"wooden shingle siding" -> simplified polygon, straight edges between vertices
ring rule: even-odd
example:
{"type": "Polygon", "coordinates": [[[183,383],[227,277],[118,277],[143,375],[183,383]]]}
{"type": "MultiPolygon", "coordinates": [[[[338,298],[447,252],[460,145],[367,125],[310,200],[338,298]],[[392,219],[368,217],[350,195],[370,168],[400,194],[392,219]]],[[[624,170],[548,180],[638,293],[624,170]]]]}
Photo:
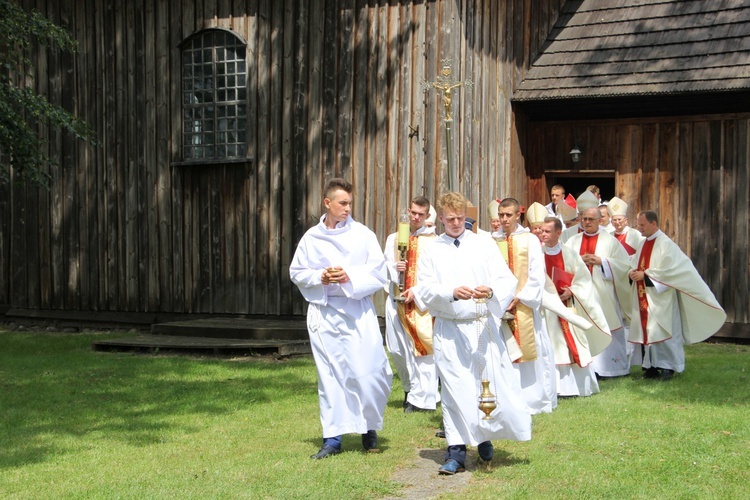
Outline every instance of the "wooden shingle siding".
{"type": "Polygon", "coordinates": [[[514,95],[516,101],[563,99],[586,97],[685,93],[690,92],[750,89],[750,5],[742,0],[631,1],[584,0],[565,3],[561,16],[549,36],[543,49],[514,95]]]}
{"type": "MultiPolygon", "coordinates": [[[[433,199],[446,187],[442,99],[437,91],[423,92],[422,82],[436,80],[444,58],[450,58],[457,79],[473,79],[475,87],[458,91],[454,100],[454,152],[462,169],[461,189],[480,207],[490,199],[527,189],[523,160],[519,153],[509,99],[557,19],[563,0],[436,0],[432,1],[298,0],[200,0],[166,1],[22,0],[23,7],[37,9],[71,31],[81,45],[77,55],[65,55],[43,48],[32,54],[34,89],[86,119],[93,126],[99,143],[94,147],[42,128],[54,161],[50,191],[0,182],[0,303],[19,308],[99,311],[301,315],[306,305],[288,278],[288,266],[300,236],[321,216],[323,184],[334,174],[350,178],[356,187],[354,217],[373,229],[382,242],[395,227],[398,213],[412,196],[423,194],[433,199]],[[248,80],[248,155],[247,163],[172,165],[181,160],[181,42],[201,29],[228,28],[247,42],[248,80]]],[[[480,225],[487,227],[485,210],[480,211],[480,225]]]]}

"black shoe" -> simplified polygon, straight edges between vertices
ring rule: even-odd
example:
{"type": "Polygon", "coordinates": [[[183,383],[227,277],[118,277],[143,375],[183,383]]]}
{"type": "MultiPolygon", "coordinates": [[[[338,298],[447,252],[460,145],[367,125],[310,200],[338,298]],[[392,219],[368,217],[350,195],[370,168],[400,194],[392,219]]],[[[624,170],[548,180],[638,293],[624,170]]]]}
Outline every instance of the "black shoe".
{"type": "Polygon", "coordinates": [[[662,369],[660,374],[659,377],[660,380],[665,381],[672,379],[674,375],[674,370],[668,369],[662,369]]]}
{"type": "Polygon", "coordinates": [[[319,451],[319,452],[310,456],[311,459],[322,459],[334,455],[341,453],[341,450],[328,445],[324,445],[319,451]]]}
{"type": "Polygon", "coordinates": [[[478,453],[481,459],[487,462],[491,461],[494,455],[494,448],[491,441],[486,441],[478,444],[478,453]]]}
{"type": "Polygon", "coordinates": [[[439,468],[438,473],[441,475],[453,475],[457,473],[457,472],[461,472],[465,471],[464,465],[453,459],[449,459],[439,468]]]}
{"type": "Polygon", "coordinates": [[[435,436],[439,438],[445,439],[446,437],[445,430],[443,429],[439,429],[441,430],[436,431],[435,436]]]}
{"type": "Polygon", "coordinates": [[[366,451],[376,453],[380,451],[378,448],[378,441],[377,432],[374,430],[368,430],[367,434],[362,434],[362,445],[366,451]]]}
{"type": "Polygon", "coordinates": [[[655,379],[660,377],[660,371],[658,368],[654,367],[649,367],[651,368],[644,369],[643,372],[643,378],[646,379],[655,379]]]}

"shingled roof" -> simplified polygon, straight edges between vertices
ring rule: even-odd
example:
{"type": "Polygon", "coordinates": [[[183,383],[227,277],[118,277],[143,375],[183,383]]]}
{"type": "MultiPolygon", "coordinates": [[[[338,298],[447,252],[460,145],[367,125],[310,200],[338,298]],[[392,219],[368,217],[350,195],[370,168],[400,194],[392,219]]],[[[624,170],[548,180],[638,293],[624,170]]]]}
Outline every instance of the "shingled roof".
{"type": "Polygon", "coordinates": [[[560,17],[546,41],[541,53],[514,94],[512,100],[518,102],[591,99],[700,93],[732,92],[750,89],[750,3],[746,0],[582,0],[565,2],[560,17]]]}

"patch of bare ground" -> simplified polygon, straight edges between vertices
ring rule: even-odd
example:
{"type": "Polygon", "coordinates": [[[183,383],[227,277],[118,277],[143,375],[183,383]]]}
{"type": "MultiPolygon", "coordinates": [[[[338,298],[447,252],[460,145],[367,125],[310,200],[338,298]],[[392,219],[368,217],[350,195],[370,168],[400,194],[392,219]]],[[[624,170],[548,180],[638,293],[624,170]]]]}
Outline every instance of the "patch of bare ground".
{"type": "Polygon", "coordinates": [[[445,449],[423,449],[419,451],[418,457],[411,466],[400,469],[393,475],[392,480],[404,485],[397,496],[384,497],[384,500],[409,499],[433,499],[442,495],[459,493],[467,487],[472,478],[472,472],[486,470],[493,465],[482,463],[471,449],[467,452],[466,471],[450,476],[438,475],[438,468],[444,463],[445,449]]]}

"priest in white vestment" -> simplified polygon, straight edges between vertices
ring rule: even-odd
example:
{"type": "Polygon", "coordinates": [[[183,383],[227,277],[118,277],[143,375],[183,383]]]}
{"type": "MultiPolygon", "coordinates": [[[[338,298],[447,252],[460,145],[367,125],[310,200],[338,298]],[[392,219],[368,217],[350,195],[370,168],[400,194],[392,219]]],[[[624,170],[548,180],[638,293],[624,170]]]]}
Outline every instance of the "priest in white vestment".
{"type": "Polygon", "coordinates": [[[628,273],[630,269],[630,259],[622,246],[614,237],[599,226],[600,214],[598,208],[589,208],[583,211],[581,220],[585,231],[574,236],[564,244],[581,256],[591,274],[597,301],[601,307],[612,335],[612,341],[605,350],[594,358],[594,369],[599,377],[611,377],[626,376],[631,372],[628,356],[628,347],[624,329],[630,319],[630,285],[628,279],[628,273]]]}
{"type": "Polygon", "coordinates": [[[510,323],[514,338],[519,345],[523,354],[521,358],[514,363],[514,367],[518,372],[524,397],[532,414],[549,413],[557,406],[556,370],[551,342],[544,323],[541,310],[542,293],[545,285],[544,257],[539,239],[527,229],[518,224],[520,203],[514,198],[505,198],[500,203],[498,211],[501,222],[501,230],[493,235],[496,239],[509,268],[518,281],[515,297],[509,306],[508,312],[516,318],[510,323]]]}
{"type": "Polygon", "coordinates": [[[390,392],[392,376],[371,295],[384,287],[387,277],[386,265],[375,234],[350,216],[352,201],[352,185],[344,179],[331,179],[324,192],[325,213],[318,224],[307,231],[299,243],[290,266],[290,277],[308,302],[307,323],[311,346],[317,367],[320,416],[323,432],[323,445],[313,459],[325,458],[341,452],[341,435],[349,433],[361,433],[363,447],[369,451],[377,450],[377,431],[382,429],[384,412],[390,392]]]}
{"type": "Polygon", "coordinates": [[[632,281],[632,298],[633,316],[630,327],[630,341],[644,346],[643,368],[645,378],[658,378],[665,380],[672,378],[675,372],[680,373],[686,368],[683,344],[699,343],[714,334],[725,322],[727,316],[708,286],[703,280],[688,257],[658,228],[658,215],[652,211],[643,211],[638,216],[638,226],[645,239],[637,250],[629,276],[632,281]]]}
{"type": "Polygon", "coordinates": [[[393,363],[399,376],[405,395],[403,404],[405,414],[417,411],[434,411],[439,400],[437,371],[435,366],[432,345],[432,317],[426,312],[418,310],[413,303],[400,302],[399,280],[403,279],[404,290],[417,284],[417,267],[419,254],[435,240],[435,227],[428,227],[424,224],[429,214],[430,204],[426,197],[418,196],[411,201],[409,211],[409,230],[408,241],[403,260],[398,245],[398,232],[388,236],[384,249],[384,255],[389,274],[389,279],[386,291],[388,295],[385,305],[385,320],[386,342],[393,363]]]}
{"type": "Polygon", "coordinates": [[[622,244],[629,256],[634,255],[644,238],[638,230],[633,228],[628,225],[628,219],[627,214],[628,208],[628,204],[618,197],[614,197],[610,201],[607,207],[608,211],[611,216],[611,222],[614,228],[613,236],[622,244]]]}
{"type": "Polygon", "coordinates": [[[602,352],[611,343],[611,335],[603,313],[595,298],[592,279],[588,269],[579,255],[569,248],[559,243],[559,238],[562,231],[562,224],[555,217],[547,217],[542,226],[543,247],[547,280],[542,302],[542,308],[545,316],[547,329],[551,339],[557,371],[557,389],[559,397],[588,396],[599,392],[599,387],[592,363],[593,357],[602,352]]]}
{"type": "MultiPolygon", "coordinates": [[[[611,216],[611,222],[614,228],[613,236],[618,240],[631,258],[644,239],[640,232],[636,229],[629,226],[628,215],[628,204],[623,200],[617,197],[613,197],[607,206],[608,211],[611,216]]],[[[629,364],[631,368],[642,364],[642,352],[641,347],[629,342],[627,348],[629,359],[629,364]]],[[[627,324],[624,328],[625,338],[629,338],[629,327],[627,324]]]]}
{"type": "Polygon", "coordinates": [[[445,463],[439,469],[440,474],[448,475],[463,471],[466,457],[466,445],[477,446],[480,458],[486,461],[492,460],[494,450],[491,439],[527,440],[531,439],[531,417],[521,395],[521,388],[500,330],[500,319],[513,298],[517,282],[505,263],[496,244],[465,229],[467,200],[459,193],[447,193],[440,198],[437,209],[446,231],[420,255],[418,267],[418,285],[406,292],[407,300],[413,299],[421,309],[427,309],[435,318],[433,333],[434,355],[442,385],[441,392],[445,432],[448,443],[445,463]],[[478,407],[482,387],[480,381],[486,378],[490,383],[489,389],[497,399],[496,407],[491,413],[492,420],[486,420],[478,407]]]}

